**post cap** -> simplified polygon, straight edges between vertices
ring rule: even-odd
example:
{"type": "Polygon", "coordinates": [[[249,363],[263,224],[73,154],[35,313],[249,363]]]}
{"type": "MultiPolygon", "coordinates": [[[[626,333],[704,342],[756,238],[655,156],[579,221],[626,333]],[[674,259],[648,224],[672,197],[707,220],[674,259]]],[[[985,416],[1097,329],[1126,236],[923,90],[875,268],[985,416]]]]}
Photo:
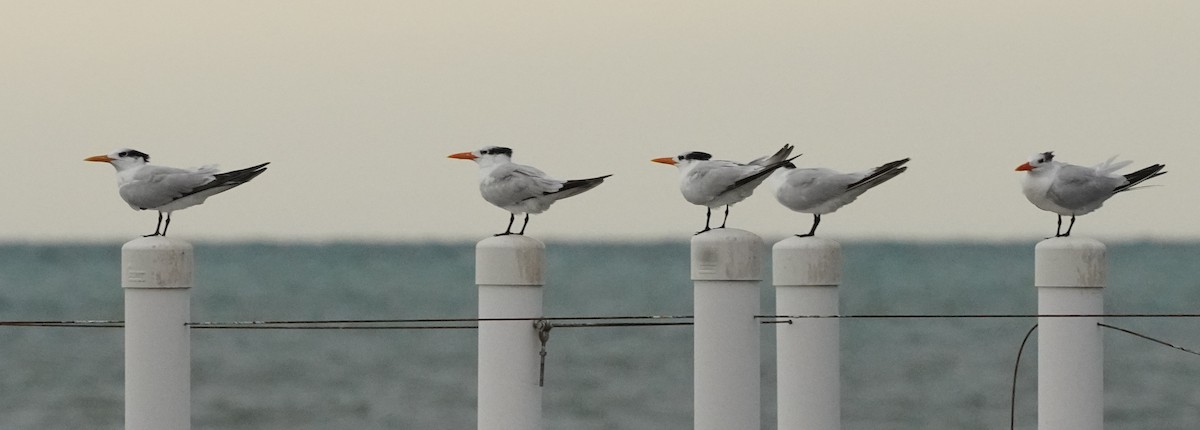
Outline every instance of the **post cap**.
{"type": "Polygon", "coordinates": [[[1043,240],[1035,246],[1035,287],[1106,287],[1107,260],[1106,255],[1106,246],[1097,240],[1083,237],[1056,237],[1043,240]]]}
{"type": "Polygon", "coordinates": [[[186,241],[160,236],[152,236],[135,239],[122,245],[122,288],[152,288],[156,289],[191,288],[193,281],[194,264],[193,259],[194,254],[192,245],[186,241]]]}
{"type": "Polygon", "coordinates": [[[544,244],[539,240],[522,235],[506,235],[492,237],[479,241],[476,246],[476,285],[516,285],[539,286],[543,285],[544,263],[544,244]]]}
{"type": "Polygon", "coordinates": [[[773,285],[778,286],[836,286],[840,284],[842,272],[842,257],[840,244],[832,240],[813,236],[805,237],[792,236],[776,243],[772,249],[773,285]]]}
{"type": "Polygon", "coordinates": [[[691,280],[748,281],[762,280],[763,242],[759,236],[744,230],[728,228],[712,230],[693,236],[691,243],[691,280]]]}

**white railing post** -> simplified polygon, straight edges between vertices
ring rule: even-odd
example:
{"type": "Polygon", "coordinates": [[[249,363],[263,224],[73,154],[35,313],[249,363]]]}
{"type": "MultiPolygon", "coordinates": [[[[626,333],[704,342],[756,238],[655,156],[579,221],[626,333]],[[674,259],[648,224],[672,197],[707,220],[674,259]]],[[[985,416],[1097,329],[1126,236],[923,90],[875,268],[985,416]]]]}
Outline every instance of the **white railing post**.
{"type": "MultiPolygon", "coordinates": [[[[777,418],[779,430],[840,430],[840,343],[839,320],[833,318],[823,319],[801,319],[793,319],[790,324],[776,324],[777,372],[777,418]]],[[[838,242],[816,237],[791,237],[775,244],[773,248],[773,283],[776,288],[776,315],[837,315],[839,311],[838,287],[841,280],[842,262],[841,249],[838,242]]]]}
{"type": "Polygon", "coordinates": [[[193,247],[187,242],[158,236],[135,239],[122,246],[122,282],[125,311],[125,430],[185,430],[190,428],[190,379],[191,367],[189,322],[190,316],[190,290],[193,284],[193,247]]]}
{"type": "MultiPolygon", "coordinates": [[[[539,381],[540,342],[532,320],[511,321],[480,321],[478,325],[478,430],[537,430],[542,428],[542,391],[539,381]]],[[[479,318],[535,318],[543,316],[542,295],[544,264],[544,245],[540,241],[521,235],[504,235],[481,240],[476,247],[476,279],[479,295],[479,318]]]]}
{"type": "MultiPolygon", "coordinates": [[[[1039,317],[1038,323],[1038,429],[1043,430],[1103,430],[1103,343],[1099,317],[1039,317]]],[[[1050,238],[1037,244],[1035,250],[1035,286],[1038,292],[1038,311],[1040,315],[1099,315],[1103,313],[1103,289],[1106,283],[1106,247],[1096,240],[1075,237],[1050,238]]]]}
{"type": "Polygon", "coordinates": [[[760,295],[759,282],[762,278],[763,243],[761,238],[747,231],[726,228],[713,230],[694,236],[691,242],[691,277],[694,282],[694,429],[702,430],[759,429],[761,420],[760,400],[760,322],[754,317],[760,313],[760,295]]]}

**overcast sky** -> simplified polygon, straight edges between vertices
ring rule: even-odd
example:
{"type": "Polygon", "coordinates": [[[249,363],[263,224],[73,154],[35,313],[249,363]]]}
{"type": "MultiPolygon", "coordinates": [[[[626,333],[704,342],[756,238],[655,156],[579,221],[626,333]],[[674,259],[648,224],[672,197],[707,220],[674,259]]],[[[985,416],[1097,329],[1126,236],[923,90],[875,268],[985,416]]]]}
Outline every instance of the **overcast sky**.
{"type": "MultiPolygon", "coordinates": [[[[724,2],[674,1],[236,1],[192,2],[35,1],[0,4],[0,140],[7,161],[0,175],[0,241],[124,240],[152,231],[155,213],[132,211],[117,195],[113,168],[81,159],[125,146],[150,153],[155,164],[185,167],[216,163],[229,170],[270,160],[271,169],[251,183],[176,214],[170,235],[189,240],[473,240],[503,230],[509,215],[478,196],[476,164],[445,156],[491,144],[514,148],[514,159],[565,179],[614,174],[605,184],[532,218],[528,234],[548,240],[684,240],[703,225],[704,209],[682,200],[677,170],[648,160],[700,149],[723,159],[745,161],[794,143],[804,165],[855,171],[911,156],[909,171],[824,219],[819,234],[836,239],[1034,240],[1052,233],[1055,217],[1024,200],[1014,168],[1038,151],[1055,150],[1060,160],[1091,165],[1118,154],[1138,167],[1165,162],[1170,173],[1151,182],[1164,185],[1118,196],[1077,223],[1075,234],[1118,239],[1200,239],[1200,148],[1200,1],[836,1],[724,2]]],[[[764,188],[733,208],[729,225],[772,237],[807,231],[812,216],[788,211],[764,188]]]]}

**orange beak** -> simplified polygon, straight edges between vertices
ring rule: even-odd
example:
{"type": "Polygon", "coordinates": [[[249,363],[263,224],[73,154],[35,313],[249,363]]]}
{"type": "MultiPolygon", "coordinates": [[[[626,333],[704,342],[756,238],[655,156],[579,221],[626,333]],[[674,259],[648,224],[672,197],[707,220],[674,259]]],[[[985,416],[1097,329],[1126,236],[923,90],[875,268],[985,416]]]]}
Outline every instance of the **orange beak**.
{"type": "Polygon", "coordinates": [[[456,153],[448,156],[448,158],[471,160],[479,158],[470,152],[462,152],[460,153],[456,153]]]}
{"type": "Polygon", "coordinates": [[[674,158],[675,157],[661,157],[663,158],[658,158],[650,160],[653,162],[671,165],[675,165],[677,164],[674,158]]]}
{"type": "Polygon", "coordinates": [[[98,155],[96,156],[89,157],[84,159],[84,161],[99,162],[110,162],[114,160],[106,155],[98,155]]]}
{"type": "Polygon", "coordinates": [[[1033,169],[1033,166],[1029,165],[1031,164],[1027,162],[1019,166],[1014,170],[1019,171],[1028,171],[1033,169]]]}

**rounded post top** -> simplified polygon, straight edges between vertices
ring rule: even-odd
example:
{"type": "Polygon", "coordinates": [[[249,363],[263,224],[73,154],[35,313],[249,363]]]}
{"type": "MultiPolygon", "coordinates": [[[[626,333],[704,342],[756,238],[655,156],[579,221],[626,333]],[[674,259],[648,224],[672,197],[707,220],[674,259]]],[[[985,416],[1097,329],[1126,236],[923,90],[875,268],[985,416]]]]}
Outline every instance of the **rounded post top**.
{"type": "Polygon", "coordinates": [[[1105,244],[1093,239],[1082,237],[1057,237],[1043,240],[1035,246],[1035,287],[1104,287],[1106,283],[1107,262],[1105,244]]]}
{"type": "Polygon", "coordinates": [[[486,238],[476,244],[476,285],[513,285],[540,286],[544,284],[544,245],[541,241],[522,235],[506,235],[486,238]]]}
{"type": "Polygon", "coordinates": [[[840,244],[836,241],[812,236],[806,237],[792,236],[776,243],[773,247],[773,284],[777,286],[836,286],[840,284],[842,271],[842,257],[840,244]]]}
{"type": "Polygon", "coordinates": [[[1038,242],[1035,248],[1036,250],[1045,249],[1100,249],[1102,252],[1106,247],[1103,243],[1091,238],[1075,236],[1068,236],[1064,237],[1051,237],[1038,242]]]}
{"type": "Polygon", "coordinates": [[[483,239],[477,243],[477,249],[482,248],[537,248],[544,249],[545,245],[540,241],[529,236],[513,234],[508,235],[494,236],[483,239]]]}
{"type": "Polygon", "coordinates": [[[694,235],[691,241],[691,280],[708,280],[757,281],[762,279],[763,241],[759,236],[744,230],[728,228],[721,228],[694,235]]]}
{"type": "Polygon", "coordinates": [[[126,243],[122,247],[122,288],[172,289],[192,287],[194,266],[192,245],[185,241],[159,236],[152,236],[135,239],[126,243]]]}
{"type": "Polygon", "coordinates": [[[774,244],[773,250],[777,252],[783,250],[796,250],[831,251],[840,251],[840,243],[836,241],[822,237],[812,236],[801,237],[792,235],[774,244]]]}
{"type": "Polygon", "coordinates": [[[149,236],[147,237],[140,237],[125,243],[122,247],[123,251],[160,250],[183,249],[191,250],[192,246],[189,242],[164,236],[149,236]]]}

